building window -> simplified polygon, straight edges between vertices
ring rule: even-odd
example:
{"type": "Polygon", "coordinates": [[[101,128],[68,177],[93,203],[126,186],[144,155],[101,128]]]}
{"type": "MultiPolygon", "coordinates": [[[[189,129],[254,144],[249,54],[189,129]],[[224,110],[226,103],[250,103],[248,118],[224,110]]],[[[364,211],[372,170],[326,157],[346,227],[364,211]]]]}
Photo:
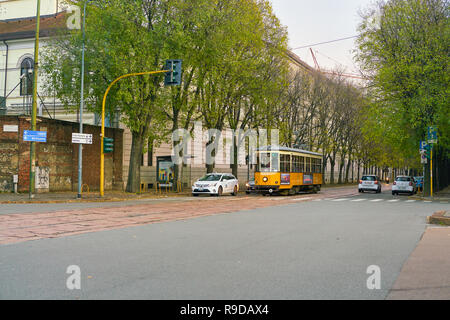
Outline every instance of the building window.
{"type": "Polygon", "coordinates": [[[32,58],[26,58],[22,61],[21,65],[20,78],[21,83],[20,88],[20,94],[21,96],[32,95],[33,89],[33,81],[32,83],[33,74],[32,74],[34,67],[34,62],[32,58]]]}

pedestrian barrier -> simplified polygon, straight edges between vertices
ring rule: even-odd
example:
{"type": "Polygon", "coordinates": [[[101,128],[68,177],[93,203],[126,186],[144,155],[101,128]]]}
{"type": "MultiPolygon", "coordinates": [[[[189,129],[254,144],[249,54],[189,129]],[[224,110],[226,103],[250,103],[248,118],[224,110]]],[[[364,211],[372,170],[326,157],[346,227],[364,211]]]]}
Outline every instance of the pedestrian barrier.
{"type": "Polygon", "coordinates": [[[146,189],[146,184],[145,183],[141,183],[140,186],[140,193],[145,192],[147,188],[146,189]]]}

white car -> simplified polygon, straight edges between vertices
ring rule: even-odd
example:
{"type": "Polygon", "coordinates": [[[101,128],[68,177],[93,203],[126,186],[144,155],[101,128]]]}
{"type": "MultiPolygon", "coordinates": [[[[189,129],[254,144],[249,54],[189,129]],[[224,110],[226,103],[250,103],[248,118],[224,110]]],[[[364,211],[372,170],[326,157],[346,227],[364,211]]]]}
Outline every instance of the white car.
{"type": "Polygon", "coordinates": [[[231,193],[234,196],[236,196],[239,190],[239,184],[238,179],[231,174],[225,173],[210,173],[196,181],[192,187],[192,195],[197,196],[200,194],[207,194],[220,196],[223,194],[231,193]]]}
{"type": "Polygon", "coordinates": [[[409,176],[397,176],[394,181],[392,187],[392,195],[397,195],[400,193],[408,193],[412,195],[417,192],[416,191],[416,185],[414,180],[413,177],[409,176]]]}
{"type": "Polygon", "coordinates": [[[382,190],[380,180],[377,176],[373,175],[364,175],[359,182],[358,189],[359,192],[362,193],[365,191],[374,191],[377,193],[381,193],[382,190]]]}

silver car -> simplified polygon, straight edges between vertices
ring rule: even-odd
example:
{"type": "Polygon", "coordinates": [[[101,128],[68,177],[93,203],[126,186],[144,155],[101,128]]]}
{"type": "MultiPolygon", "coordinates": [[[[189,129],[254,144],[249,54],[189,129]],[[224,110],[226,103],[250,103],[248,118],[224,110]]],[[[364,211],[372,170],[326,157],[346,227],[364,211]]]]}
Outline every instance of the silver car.
{"type": "Polygon", "coordinates": [[[358,189],[359,192],[362,193],[366,191],[374,191],[377,193],[381,193],[381,184],[380,180],[377,176],[373,175],[364,175],[359,182],[358,189]]]}
{"type": "Polygon", "coordinates": [[[415,194],[417,191],[417,187],[413,177],[409,176],[397,176],[394,181],[392,187],[392,195],[397,195],[400,193],[407,193],[411,195],[415,194]]]}
{"type": "Polygon", "coordinates": [[[196,181],[192,187],[192,195],[197,196],[200,194],[206,194],[220,196],[223,194],[230,194],[236,196],[239,190],[239,184],[238,179],[231,174],[225,173],[212,173],[208,174],[196,181]]]}

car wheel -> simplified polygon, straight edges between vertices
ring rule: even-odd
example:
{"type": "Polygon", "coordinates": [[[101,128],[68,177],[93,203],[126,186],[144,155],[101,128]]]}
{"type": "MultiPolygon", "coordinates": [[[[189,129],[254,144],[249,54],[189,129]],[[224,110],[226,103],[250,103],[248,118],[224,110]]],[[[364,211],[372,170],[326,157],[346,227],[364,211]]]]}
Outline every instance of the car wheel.
{"type": "Polygon", "coordinates": [[[236,196],[238,192],[237,186],[235,186],[233,191],[232,196],[236,196]]]}
{"type": "Polygon", "coordinates": [[[219,198],[221,196],[223,192],[223,188],[220,186],[218,190],[217,195],[219,198]]]}

